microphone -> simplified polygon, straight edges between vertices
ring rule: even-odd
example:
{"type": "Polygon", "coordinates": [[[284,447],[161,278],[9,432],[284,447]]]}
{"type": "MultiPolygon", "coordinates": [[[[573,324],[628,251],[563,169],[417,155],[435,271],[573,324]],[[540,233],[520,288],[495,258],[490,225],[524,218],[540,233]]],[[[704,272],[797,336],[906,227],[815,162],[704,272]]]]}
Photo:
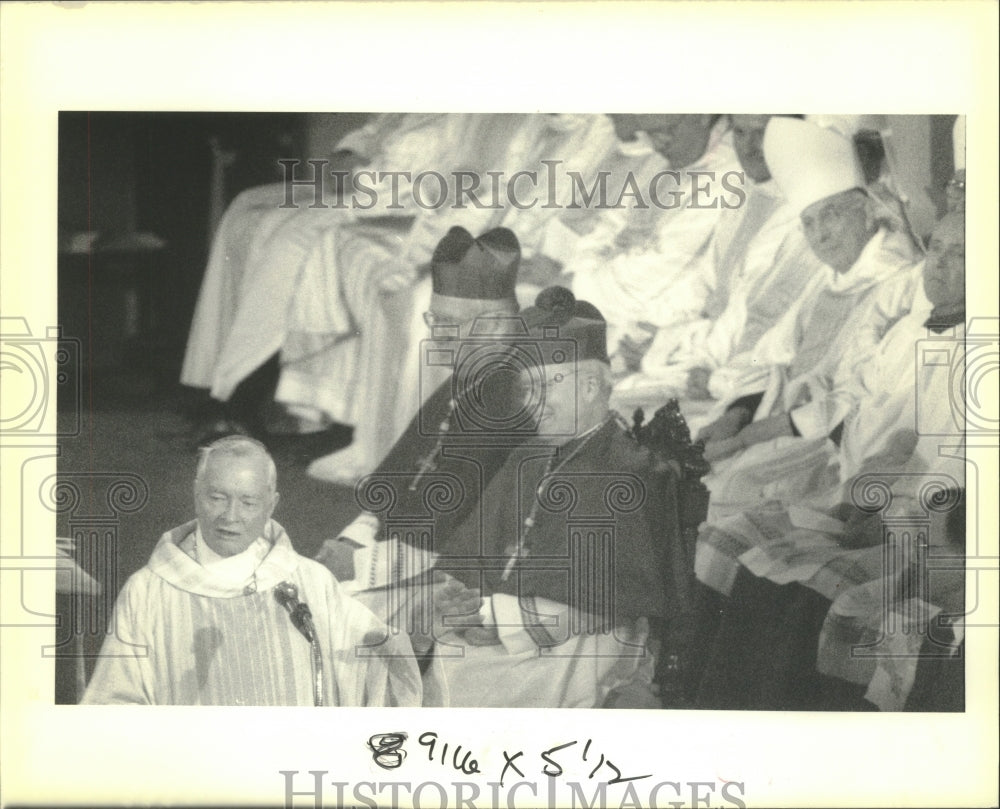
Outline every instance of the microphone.
{"type": "Polygon", "coordinates": [[[297,587],[289,582],[283,581],[276,586],[274,591],[276,600],[287,610],[293,624],[307,640],[311,643],[316,639],[316,634],[310,609],[305,603],[299,601],[297,587]]]}

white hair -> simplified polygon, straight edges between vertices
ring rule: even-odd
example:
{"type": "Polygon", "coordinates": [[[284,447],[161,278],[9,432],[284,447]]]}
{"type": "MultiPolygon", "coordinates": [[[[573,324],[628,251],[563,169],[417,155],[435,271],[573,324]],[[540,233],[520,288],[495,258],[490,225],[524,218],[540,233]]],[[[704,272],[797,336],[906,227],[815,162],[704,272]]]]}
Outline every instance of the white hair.
{"type": "Polygon", "coordinates": [[[218,439],[207,446],[199,449],[199,456],[194,483],[199,484],[204,478],[210,458],[217,455],[258,458],[264,462],[267,473],[267,483],[269,490],[272,494],[276,492],[277,474],[276,466],[272,457],[263,443],[247,436],[239,435],[232,435],[218,439]]]}

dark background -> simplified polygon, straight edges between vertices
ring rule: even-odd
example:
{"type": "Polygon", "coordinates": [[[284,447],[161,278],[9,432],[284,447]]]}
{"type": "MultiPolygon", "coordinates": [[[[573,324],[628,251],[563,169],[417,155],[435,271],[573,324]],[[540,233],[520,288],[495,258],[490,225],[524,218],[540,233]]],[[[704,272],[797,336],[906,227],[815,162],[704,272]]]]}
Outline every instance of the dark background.
{"type": "MultiPolygon", "coordinates": [[[[57,513],[57,536],[77,538],[77,562],[105,587],[100,598],[60,595],[56,602],[62,625],[55,632],[67,655],[56,660],[56,701],[66,704],[77,701],[77,664],[70,638],[82,636],[84,653],[91,656],[98,651],[114,598],[127,577],[144,565],[162,532],[193,518],[192,490],[199,424],[208,405],[208,393],[181,386],[178,381],[187,337],[213,234],[213,145],[228,161],[214,190],[215,216],[243,189],[283,179],[278,159],[324,157],[340,137],[363,122],[364,114],[311,116],[302,114],[63,112],[59,119],[58,264],[58,316],[63,338],[79,344],[79,385],[59,389],[59,479],[80,493],[76,507],[57,513]],[[138,508],[109,509],[108,492],[116,481],[141,481],[138,508]],[[89,230],[98,234],[90,250],[73,249],[73,239],[89,230]]],[[[275,515],[300,551],[311,556],[326,536],[335,536],[356,510],[351,489],[318,482],[306,476],[304,459],[280,448],[275,451],[282,500],[275,515]]],[[[87,657],[85,671],[92,670],[93,658],[87,657]]]]}

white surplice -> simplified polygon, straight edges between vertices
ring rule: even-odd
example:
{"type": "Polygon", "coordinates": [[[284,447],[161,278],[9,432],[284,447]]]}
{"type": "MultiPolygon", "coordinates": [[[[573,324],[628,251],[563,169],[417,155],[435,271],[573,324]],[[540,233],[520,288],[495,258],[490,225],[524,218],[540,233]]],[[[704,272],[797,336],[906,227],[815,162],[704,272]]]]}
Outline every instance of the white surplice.
{"type": "Polygon", "coordinates": [[[597,304],[608,323],[608,345],[612,354],[623,336],[642,337],[641,322],[657,327],[676,325],[698,317],[714,282],[708,254],[710,241],[722,213],[723,175],[740,170],[725,116],[713,128],[704,154],[694,163],[677,171],[679,179],[664,174],[657,183],[656,175],[670,169],[663,157],[653,154],[634,161],[608,181],[615,195],[621,176],[633,177],[645,207],[632,199],[632,207],[602,217],[597,227],[577,243],[565,266],[573,274],[572,289],[577,298],[597,304]],[[713,203],[695,197],[694,187],[708,188],[716,207],[691,207],[713,203]],[[651,199],[650,184],[655,184],[661,208],[651,199]]]}
{"type": "Polygon", "coordinates": [[[642,361],[641,371],[616,384],[615,401],[632,406],[655,406],[671,396],[684,397],[689,369],[700,366],[714,373],[747,354],[767,330],[771,328],[802,294],[807,285],[822,271],[822,265],[809,248],[795,213],[784,201],[773,181],[749,186],[745,205],[722,213],[710,248],[715,284],[700,318],[672,327],[661,327],[642,361]]]}
{"type": "Polygon", "coordinates": [[[890,327],[910,310],[919,276],[911,241],[904,235],[883,228],[871,239],[852,269],[840,275],[831,270],[809,289],[779,323],[761,339],[751,353],[756,360],[745,365],[746,371],[729,385],[729,396],[714,411],[720,415],[730,403],[747,394],[764,393],[753,419],[758,420],[787,413],[799,434],[765,441],[716,463],[705,481],[712,493],[712,513],[720,514],[769,498],[792,496],[817,484],[806,475],[833,451],[827,436],[850,412],[858,400],[853,382],[856,366],[870,356],[890,327]]]}

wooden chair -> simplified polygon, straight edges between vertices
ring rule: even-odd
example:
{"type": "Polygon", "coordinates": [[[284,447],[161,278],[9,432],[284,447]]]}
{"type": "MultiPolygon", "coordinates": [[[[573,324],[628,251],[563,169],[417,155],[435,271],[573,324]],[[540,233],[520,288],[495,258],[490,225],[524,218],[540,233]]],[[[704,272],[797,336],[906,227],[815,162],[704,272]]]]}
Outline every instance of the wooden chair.
{"type": "Polygon", "coordinates": [[[698,528],[708,515],[709,491],[700,480],[710,469],[703,455],[704,445],[700,442],[692,442],[689,430],[676,399],[670,399],[648,423],[641,408],[634,412],[631,435],[654,454],[656,480],[654,498],[647,510],[654,536],[662,538],[663,572],[669,595],[668,618],[651,627],[659,646],[655,681],[659,684],[661,702],[665,708],[684,708],[693,705],[693,686],[688,675],[695,646],[695,588],[694,559],[698,528]]]}

